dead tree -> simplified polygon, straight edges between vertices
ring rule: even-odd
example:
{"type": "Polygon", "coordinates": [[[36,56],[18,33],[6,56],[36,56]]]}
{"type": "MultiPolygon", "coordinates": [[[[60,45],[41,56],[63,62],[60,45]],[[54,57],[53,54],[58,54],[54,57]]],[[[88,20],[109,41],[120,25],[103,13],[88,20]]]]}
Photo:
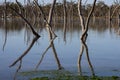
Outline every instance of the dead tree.
{"type": "MultiPolygon", "coordinates": [[[[16,12],[25,22],[29,25],[29,27],[34,35],[38,37],[40,37],[40,36],[34,29],[31,23],[27,20],[25,16],[17,11],[17,10],[10,6],[9,7],[9,8],[16,12]]],[[[18,0],[16,0],[16,1],[17,1],[18,0]]],[[[19,4],[18,3],[18,5],[19,5],[19,4]]]]}
{"type": "Polygon", "coordinates": [[[50,31],[52,34],[53,35],[56,37],[56,34],[53,32],[52,27],[52,26],[48,26],[50,25],[52,25],[52,19],[55,6],[56,2],[56,0],[53,0],[53,2],[50,9],[48,19],[48,23],[49,25],[47,26],[51,27],[47,29],[50,29],[50,31]]]}
{"type": "Polygon", "coordinates": [[[3,52],[7,41],[7,4],[6,0],[5,0],[4,5],[4,17],[3,15],[4,19],[4,23],[5,33],[5,38],[3,46],[3,52]]]}
{"type": "Polygon", "coordinates": [[[89,13],[87,18],[85,22],[84,17],[82,14],[82,0],[79,0],[78,3],[78,12],[79,16],[82,29],[81,42],[81,47],[80,54],[78,60],[78,67],[80,72],[82,72],[81,69],[81,60],[84,50],[85,50],[87,58],[87,60],[91,70],[93,77],[95,74],[94,73],[94,69],[93,68],[89,57],[88,48],[86,44],[86,41],[88,33],[87,34],[88,30],[89,25],[88,25],[90,20],[90,16],[91,17],[94,10],[95,6],[97,0],[94,0],[93,6],[89,13]]]}
{"type": "Polygon", "coordinates": [[[81,3],[82,5],[82,0],[79,0],[78,7],[79,16],[82,28],[82,34],[81,38],[82,40],[86,37],[87,37],[88,28],[89,26],[88,25],[90,20],[90,16],[91,17],[94,10],[95,6],[97,0],[94,0],[94,2],[91,10],[88,15],[86,22],[85,21],[82,14],[82,8],[81,10],[82,6],[81,3]]]}
{"type": "Polygon", "coordinates": [[[48,23],[51,24],[53,15],[54,9],[56,2],[56,0],[53,0],[53,3],[52,4],[49,12],[48,23]]]}
{"type": "Polygon", "coordinates": [[[67,22],[67,7],[66,0],[63,0],[63,4],[64,16],[64,25],[63,30],[64,36],[64,40],[66,43],[66,28],[67,24],[66,26],[67,22]]]}
{"type": "Polygon", "coordinates": [[[53,0],[53,4],[51,6],[49,14],[48,21],[47,19],[44,12],[42,8],[38,3],[38,2],[35,1],[37,0],[34,0],[34,2],[39,9],[43,17],[45,22],[46,22],[47,26],[47,29],[49,38],[49,42],[50,42],[48,46],[45,51],[44,51],[42,56],[39,62],[36,67],[36,70],[38,68],[42,61],[47,51],[48,51],[51,47],[54,54],[58,67],[59,70],[63,68],[62,67],[61,64],[57,55],[57,52],[54,45],[54,40],[56,37],[56,36],[52,29],[52,22],[53,12],[56,1],[57,0],[53,0]]]}
{"type": "Polygon", "coordinates": [[[43,17],[45,22],[46,22],[48,31],[50,31],[50,34],[54,35],[52,37],[52,38],[56,37],[56,35],[52,29],[52,24],[51,21],[52,23],[53,11],[54,7],[56,2],[56,0],[54,0],[49,13],[49,17],[47,21],[47,19],[44,12],[42,8],[39,4],[37,4],[39,3],[34,0],[34,2],[39,9],[43,17]]]}

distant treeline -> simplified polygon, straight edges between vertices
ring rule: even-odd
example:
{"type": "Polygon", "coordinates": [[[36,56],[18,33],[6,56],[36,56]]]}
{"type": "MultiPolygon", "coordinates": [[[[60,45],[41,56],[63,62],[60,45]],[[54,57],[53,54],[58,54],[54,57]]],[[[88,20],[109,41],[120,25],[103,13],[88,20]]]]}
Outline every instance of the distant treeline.
{"type": "MultiPolygon", "coordinates": [[[[6,3],[6,8],[5,8],[5,4],[1,4],[0,7],[0,17],[3,17],[4,13],[5,9],[6,10],[8,18],[9,17],[18,17],[18,15],[11,9],[8,7],[13,7],[15,9],[19,12],[20,12],[28,17],[34,16],[33,15],[37,17],[41,16],[40,10],[39,12],[37,5],[36,7],[34,3],[30,3],[25,5],[23,5],[19,3],[22,6],[18,6],[17,3],[9,2],[6,3]],[[19,8],[20,7],[22,8],[19,8]]],[[[119,15],[119,11],[120,9],[117,3],[113,3],[115,4],[110,6],[106,4],[105,5],[104,1],[98,1],[98,3],[96,5],[93,15],[95,17],[109,17],[107,16],[111,14],[111,16],[114,10],[115,12],[114,11],[113,17],[114,17],[119,15]],[[115,10],[116,6],[118,8],[115,10]]],[[[66,2],[66,6],[67,16],[79,17],[78,16],[78,4],[74,2],[66,2]]],[[[64,15],[64,9],[63,5],[65,4],[62,3],[56,3],[55,6],[54,12],[54,16],[59,17],[63,17],[64,15]]],[[[84,4],[86,5],[82,5],[82,6],[83,13],[82,13],[86,18],[92,6],[92,4],[84,4]]],[[[44,12],[47,17],[49,14],[49,12],[51,4],[44,4],[46,5],[41,5],[44,12]]]]}

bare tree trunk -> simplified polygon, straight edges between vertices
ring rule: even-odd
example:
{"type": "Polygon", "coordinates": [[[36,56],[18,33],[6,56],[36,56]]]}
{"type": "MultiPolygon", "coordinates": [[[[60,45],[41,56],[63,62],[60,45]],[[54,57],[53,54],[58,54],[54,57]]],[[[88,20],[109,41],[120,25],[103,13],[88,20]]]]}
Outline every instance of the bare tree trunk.
{"type": "Polygon", "coordinates": [[[64,26],[63,30],[64,36],[64,40],[66,43],[66,28],[67,24],[66,26],[67,22],[67,12],[66,7],[67,3],[66,5],[66,0],[63,0],[63,4],[64,16],[64,26]]]}
{"type": "Polygon", "coordinates": [[[53,3],[52,4],[49,12],[48,23],[51,25],[53,15],[53,11],[56,3],[56,0],[53,0],[53,3]]]}
{"type": "Polygon", "coordinates": [[[91,17],[94,10],[95,6],[97,0],[94,0],[93,6],[91,10],[88,15],[86,22],[85,22],[84,18],[82,14],[82,0],[79,0],[78,3],[78,12],[79,16],[82,29],[81,41],[81,45],[80,56],[79,55],[78,62],[79,72],[83,72],[81,70],[81,60],[83,53],[84,49],[85,49],[88,63],[89,64],[93,77],[95,74],[94,73],[94,69],[93,68],[89,57],[88,48],[86,44],[87,35],[89,22],[90,21],[90,17],[91,17]]]}
{"type": "Polygon", "coordinates": [[[80,4],[82,4],[82,0],[79,0],[78,6],[78,10],[81,23],[82,29],[82,33],[83,31],[81,38],[82,40],[86,38],[87,37],[88,27],[90,19],[90,17],[91,17],[94,10],[95,6],[97,0],[94,0],[94,2],[91,10],[88,15],[86,22],[86,24],[83,18],[82,12],[81,9],[82,5],[80,4]],[[85,23],[85,24],[84,25],[84,23],[85,23]]]}
{"type": "Polygon", "coordinates": [[[120,28],[120,14],[118,14],[118,25],[120,28]]]}
{"type": "MultiPolygon", "coordinates": [[[[47,21],[49,25],[52,25],[52,20],[54,9],[56,2],[56,0],[53,0],[53,2],[50,9],[49,14],[48,21],[47,21]]],[[[53,32],[52,27],[53,26],[50,26],[47,28],[51,30],[49,31],[53,34],[51,35],[54,35],[55,38],[56,36],[57,35],[53,32]]]]}
{"type": "Polygon", "coordinates": [[[3,13],[4,25],[6,24],[7,18],[7,11],[6,0],[4,2],[4,8],[3,13]]]}
{"type": "Polygon", "coordinates": [[[28,24],[32,32],[35,36],[40,37],[40,36],[34,29],[31,23],[20,13],[15,9],[13,7],[9,6],[9,8],[16,12],[24,21],[28,24]]]}
{"type": "Polygon", "coordinates": [[[6,0],[5,0],[4,5],[4,22],[5,34],[5,38],[3,46],[3,52],[7,41],[7,11],[6,0]]]}
{"type": "Polygon", "coordinates": [[[83,32],[85,28],[85,24],[84,19],[82,13],[82,7],[81,3],[82,5],[82,0],[79,0],[78,3],[78,14],[80,19],[80,23],[82,28],[82,32],[83,32]]]}
{"type": "Polygon", "coordinates": [[[66,4],[66,0],[63,0],[63,4],[64,16],[64,22],[66,25],[67,21],[67,15],[66,4]]]}
{"type": "MultiPolygon", "coordinates": [[[[52,36],[53,38],[56,37],[56,34],[53,32],[53,30],[52,30],[52,25],[51,25],[52,17],[53,17],[53,8],[54,8],[54,6],[51,7],[51,9],[50,8],[49,19],[47,20],[46,16],[45,16],[45,14],[41,6],[34,0],[35,3],[41,12],[41,13],[43,16],[45,22],[46,22],[47,25],[47,28],[53,36],[52,36]],[[49,21],[49,22],[48,22],[49,21]]],[[[55,0],[55,2],[53,3],[55,5],[56,0],[55,0]]]]}

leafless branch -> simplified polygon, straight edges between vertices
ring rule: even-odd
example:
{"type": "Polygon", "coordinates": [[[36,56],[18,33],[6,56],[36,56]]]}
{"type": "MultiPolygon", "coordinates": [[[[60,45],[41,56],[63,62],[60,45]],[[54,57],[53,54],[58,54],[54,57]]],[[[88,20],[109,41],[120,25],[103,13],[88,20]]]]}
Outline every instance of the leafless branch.
{"type": "Polygon", "coordinates": [[[24,21],[28,24],[32,32],[35,36],[40,37],[40,36],[34,29],[28,20],[20,13],[15,9],[13,7],[9,6],[9,8],[16,12],[24,21]]]}

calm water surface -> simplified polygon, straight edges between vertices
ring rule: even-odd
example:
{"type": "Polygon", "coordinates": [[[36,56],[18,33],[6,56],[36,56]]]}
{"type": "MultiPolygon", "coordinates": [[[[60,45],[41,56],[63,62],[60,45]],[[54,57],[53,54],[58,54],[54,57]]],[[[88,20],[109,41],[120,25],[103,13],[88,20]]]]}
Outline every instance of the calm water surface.
{"type": "MultiPolygon", "coordinates": [[[[116,76],[120,76],[120,37],[117,32],[119,28],[116,26],[114,26],[110,29],[106,24],[105,26],[104,21],[102,24],[98,22],[95,26],[91,25],[88,34],[87,43],[86,41],[89,50],[89,54],[90,60],[94,69],[95,74],[99,76],[111,76],[115,75],[116,76]]],[[[9,66],[20,56],[22,55],[29,46],[34,38],[32,34],[25,26],[18,23],[14,24],[10,22],[8,22],[7,28],[7,32],[1,20],[0,25],[0,74],[0,80],[13,80],[14,78],[15,73],[20,63],[19,61],[15,66],[14,66],[10,68],[9,66]],[[5,47],[4,45],[5,41],[6,38],[6,42],[5,47]],[[12,27],[10,28],[8,30],[8,27],[12,27]],[[3,45],[4,46],[4,50],[3,47],[3,45]]],[[[57,34],[57,38],[54,41],[54,45],[57,53],[57,57],[60,62],[61,66],[66,70],[70,71],[75,74],[79,74],[78,71],[78,65],[77,67],[78,61],[79,53],[81,46],[80,38],[81,32],[79,25],[74,24],[76,25],[71,25],[67,27],[66,37],[66,41],[64,38],[63,30],[62,26],[56,26],[55,33],[57,34]]],[[[49,38],[48,33],[46,29],[42,29],[38,31],[41,36],[34,44],[28,54],[23,57],[21,66],[22,66],[19,72],[32,71],[34,71],[41,58],[43,55],[43,53],[49,45],[49,38]]],[[[53,52],[51,48],[46,52],[44,56],[42,61],[37,70],[39,71],[42,70],[57,70],[58,68],[57,62],[53,52]]],[[[92,74],[87,60],[86,55],[87,54],[83,53],[81,66],[82,68],[83,75],[90,75],[92,74]]]]}

